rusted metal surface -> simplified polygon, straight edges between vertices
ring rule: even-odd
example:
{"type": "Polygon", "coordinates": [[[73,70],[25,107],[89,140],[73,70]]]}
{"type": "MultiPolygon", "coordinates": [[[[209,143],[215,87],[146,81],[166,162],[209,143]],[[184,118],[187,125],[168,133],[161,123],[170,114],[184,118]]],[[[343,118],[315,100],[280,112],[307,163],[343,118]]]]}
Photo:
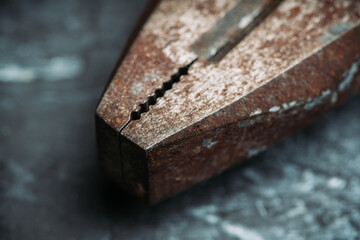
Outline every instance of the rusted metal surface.
{"type": "Polygon", "coordinates": [[[172,74],[176,73],[178,69],[188,64],[196,58],[196,54],[191,51],[188,47],[197,38],[212,26],[218,18],[222,16],[231,8],[235,5],[236,0],[226,1],[195,1],[189,0],[180,2],[179,1],[163,1],[157,6],[156,10],[150,17],[137,38],[129,49],[127,54],[100,102],[97,113],[103,119],[112,127],[116,130],[120,130],[123,125],[127,122],[129,113],[137,108],[165,82],[169,80],[172,74]]]}
{"type": "Polygon", "coordinates": [[[123,187],[152,203],[173,195],[238,163],[265,149],[283,137],[310,123],[360,90],[360,1],[337,1],[285,0],[262,21],[255,29],[215,65],[200,59],[189,68],[187,74],[178,74],[176,81],[171,81],[172,89],[157,95],[156,103],[147,97],[155,96],[156,90],[164,88],[163,83],[170,81],[172,75],[198,57],[189,46],[216,25],[217,20],[222,19],[230,9],[234,9],[238,1],[176,1],[164,0],[159,5],[128,52],[114,78],[105,93],[97,109],[97,124],[100,159],[105,170],[123,187]],[[143,105],[151,100],[151,106],[143,105]],[[133,120],[128,122],[133,111],[133,120]]]}

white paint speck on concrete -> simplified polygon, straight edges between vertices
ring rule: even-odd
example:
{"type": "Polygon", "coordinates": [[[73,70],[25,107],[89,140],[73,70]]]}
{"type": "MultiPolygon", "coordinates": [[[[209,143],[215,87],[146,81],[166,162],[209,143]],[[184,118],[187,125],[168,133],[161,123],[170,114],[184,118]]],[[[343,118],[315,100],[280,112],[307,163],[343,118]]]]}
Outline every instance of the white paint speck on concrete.
{"type": "Polygon", "coordinates": [[[305,213],[306,213],[306,209],[305,202],[301,200],[297,200],[295,204],[295,207],[289,210],[285,215],[285,219],[288,219],[296,217],[305,213]]]}
{"type": "Polygon", "coordinates": [[[210,205],[208,206],[204,206],[196,208],[192,210],[191,209],[191,214],[196,217],[203,220],[208,223],[211,224],[215,224],[219,222],[220,220],[220,218],[216,215],[217,209],[218,208],[214,205],[210,205]]]}
{"type": "Polygon", "coordinates": [[[251,230],[245,227],[238,224],[232,224],[228,222],[225,222],[221,224],[222,229],[228,234],[238,239],[255,240],[264,240],[264,238],[260,235],[254,231],[251,230]]]}
{"type": "Polygon", "coordinates": [[[30,68],[27,68],[19,66],[15,64],[8,64],[0,66],[0,81],[3,82],[22,82],[24,83],[34,81],[36,78],[36,74],[34,70],[30,68]]]}
{"type": "Polygon", "coordinates": [[[267,215],[267,211],[264,205],[263,201],[259,200],[258,199],[255,203],[255,206],[259,213],[261,217],[266,217],[267,215]]]}
{"type": "Polygon", "coordinates": [[[76,56],[72,55],[68,55],[64,56],[58,56],[51,59],[50,60],[44,67],[38,67],[36,71],[38,73],[39,77],[45,80],[52,81],[56,81],[70,79],[79,76],[79,74],[83,71],[84,65],[82,59],[76,56]]]}
{"type": "Polygon", "coordinates": [[[82,59],[76,56],[72,55],[63,55],[54,57],[48,60],[44,59],[36,63],[27,66],[23,66],[14,63],[0,64],[0,82],[26,83],[34,81],[40,79],[47,81],[58,81],[70,79],[77,77],[82,73],[84,68],[84,64],[82,59]]]}
{"type": "Polygon", "coordinates": [[[261,235],[245,226],[238,224],[230,223],[232,222],[222,220],[217,214],[218,209],[216,205],[209,205],[207,206],[203,206],[195,208],[190,211],[191,215],[211,225],[217,226],[222,230],[228,235],[237,239],[245,240],[265,240],[261,235]]]}
{"type": "Polygon", "coordinates": [[[332,177],[328,180],[327,184],[329,188],[333,189],[337,189],[339,190],[344,189],[347,183],[346,180],[336,177],[332,177]]]}
{"type": "Polygon", "coordinates": [[[305,170],[302,175],[301,177],[301,181],[293,187],[296,187],[297,191],[305,192],[309,192],[313,190],[315,186],[316,182],[315,181],[315,177],[313,172],[309,170],[305,170]]]}

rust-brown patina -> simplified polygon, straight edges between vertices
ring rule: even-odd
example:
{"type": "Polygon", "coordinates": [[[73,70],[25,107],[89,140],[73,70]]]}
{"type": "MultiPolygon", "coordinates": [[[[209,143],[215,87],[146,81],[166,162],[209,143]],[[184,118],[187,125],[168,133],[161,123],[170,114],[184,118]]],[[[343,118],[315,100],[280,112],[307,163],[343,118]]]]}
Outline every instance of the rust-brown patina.
{"type": "Polygon", "coordinates": [[[171,89],[156,98],[156,103],[148,104],[150,97],[180,69],[199,57],[194,49],[194,44],[231,10],[237,6],[238,1],[187,0],[183,1],[165,0],[160,2],[130,47],[104,93],[96,112],[98,146],[101,165],[112,178],[125,189],[152,203],[171,196],[236,164],[267,148],[282,138],[309,124],[317,118],[360,91],[360,1],[340,1],[284,0],[241,41],[215,63],[201,58],[191,65],[186,74],[181,74],[180,81],[174,81],[171,89]],[[132,112],[143,113],[132,120],[130,118],[132,112]],[[149,109],[144,110],[145,104],[149,109]]]}

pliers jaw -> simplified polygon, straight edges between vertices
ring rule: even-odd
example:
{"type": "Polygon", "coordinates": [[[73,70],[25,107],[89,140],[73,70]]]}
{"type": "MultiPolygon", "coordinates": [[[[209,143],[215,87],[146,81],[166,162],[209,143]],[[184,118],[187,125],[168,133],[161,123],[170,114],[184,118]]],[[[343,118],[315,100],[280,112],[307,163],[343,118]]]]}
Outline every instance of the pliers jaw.
{"type": "Polygon", "coordinates": [[[197,51],[203,38],[240,3],[231,0],[215,2],[220,6],[201,5],[201,1],[179,1],[163,0],[156,8],[123,57],[120,65],[103,95],[96,112],[97,137],[101,165],[110,176],[125,189],[150,203],[154,203],[184,190],[264,150],[282,138],[307,125],[354,94],[360,92],[360,1],[301,1],[285,0],[274,8],[237,43],[220,58],[209,58],[197,51]]]}

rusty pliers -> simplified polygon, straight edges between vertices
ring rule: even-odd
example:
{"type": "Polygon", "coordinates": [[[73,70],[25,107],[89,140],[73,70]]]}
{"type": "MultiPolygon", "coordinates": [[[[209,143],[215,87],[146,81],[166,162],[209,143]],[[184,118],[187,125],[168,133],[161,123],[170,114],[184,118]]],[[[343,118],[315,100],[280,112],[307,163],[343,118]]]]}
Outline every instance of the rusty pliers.
{"type": "Polygon", "coordinates": [[[123,54],[96,110],[96,125],[100,163],[110,177],[126,190],[152,203],[173,195],[230,167],[262,151],[282,138],[307,125],[354,94],[360,92],[360,1],[264,0],[225,0],[221,1],[201,0],[164,0],[159,3],[150,2],[143,19],[148,19],[137,30],[123,54]]]}

